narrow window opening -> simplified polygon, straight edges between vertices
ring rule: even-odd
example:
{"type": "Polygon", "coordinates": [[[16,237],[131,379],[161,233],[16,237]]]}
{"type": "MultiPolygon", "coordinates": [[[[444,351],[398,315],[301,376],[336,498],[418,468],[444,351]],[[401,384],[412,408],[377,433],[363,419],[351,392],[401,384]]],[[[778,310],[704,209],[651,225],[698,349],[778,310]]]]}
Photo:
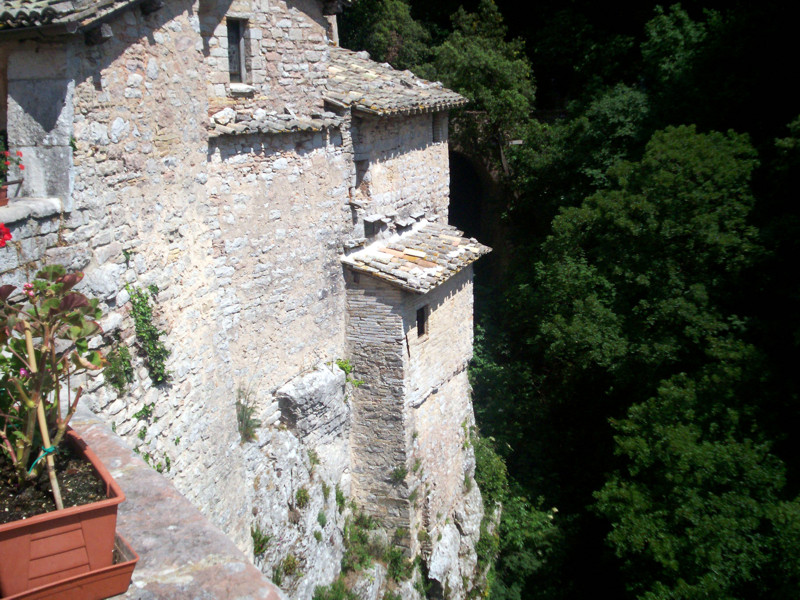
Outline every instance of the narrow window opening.
{"type": "Polygon", "coordinates": [[[359,273],[354,271],[353,273],[352,271],[352,279],[353,283],[357,284],[360,283],[360,275],[359,273]]]}
{"type": "Polygon", "coordinates": [[[448,138],[448,114],[445,112],[437,112],[432,115],[432,141],[435,143],[446,142],[448,138]]]}
{"type": "Polygon", "coordinates": [[[227,18],[228,53],[229,63],[229,71],[231,83],[242,83],[246,82],[245,53],[245,36],[246,20],[227,18]]]}
{"type": "Polygon", "coordinates": [[[355,161],[356,181],[356,188],[360,188],[364,184],[369,183],[369,179],[367,176],[369,168],[369,160],[359,160],[355,161]]]}
{"type": "Polygon", "coordinates": [[[428,334],[428,305],[425,305],[417,310],[416,316],[417,332],[417,337],[421,338],[428,334]]]}

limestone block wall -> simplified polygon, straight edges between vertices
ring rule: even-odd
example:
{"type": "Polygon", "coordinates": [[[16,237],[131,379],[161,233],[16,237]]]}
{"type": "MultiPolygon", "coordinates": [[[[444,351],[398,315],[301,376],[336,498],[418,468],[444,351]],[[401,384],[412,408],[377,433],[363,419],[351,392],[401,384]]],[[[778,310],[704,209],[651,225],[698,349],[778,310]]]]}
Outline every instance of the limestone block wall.
{"type": "Polygon", "coordinates": [[[436,558],[439,581],[463,588],[462,579],[469,580],[476,561],[473,546],[477,538],[481,512],[480,495],[474,483],[474,457],[469,438],[474,422],[466,366],[472,354],[472,271],[470,266],[425,295],[408,293],[371,276],[347,271],[347,346],[356,377],[366,382],[353,391],[351,443],[354,497],[387,527],[409,530],[405,543],[412,556],[421,552],[428,559],[436,558]],[[427,314],[427,333],[418,336],[417,309],[424,308],[427,314]],[[461,547],[461,537],[452,522],[464,523],[472,541],[461,547]]]}
{"type": "Polygon", "coordinates": [[[68,199],[72,188],[70,136],[72,130],[74,82],[70,78],[69,60],[70,48],[58,45],[26,44],[7,44],[0,54],[0,60],[4,60],[6,94],[4,123],[8,131],[11,152],[22,151],[26,171],[11,167],[9,180],[14,180],[26,175],[23,184],[9,187],[9,195],[57,196],[68,199]]]}
{"type": "MultiPolygon", "coordinates": [[[[462,364],[471,343],[471,290],[466,273],[431,294],[431,331],[459,330],[425,344],[413,339],[414,302],[419,299],[366,276],[346,282],[339,256],[369,210],[401,219],[421,211],[443,221],[447,219],[448,185],[447,145],[434,139],[433,116],[343,120],[341,130],[209,137],[206,121],[217,103],[233,103],[227,73],[225,14],[248,19],[253,92],[235,103],[256,102],[273,111],[290,106],[300,113],[323,106],[319,89],[324,82],[324,19],[315,0],[261,0],[208,3],[195,0],[172,0],[147,17],[137,9],[124,11],[110,22],[115,36],[100,46],[87,47],[81,39],[2,44],[0,58],[8,75],[7,119],[11,144],[26,151],[26,193],[39,197],[0,210],[15,239],[0,252],[2,283],[24,283],[41,264],[57,262],[86,273],[82,291],[101,299],[105,337],[92,342],[109,348],[119,342],[133,348],[134,383],[120,395],[99,376],[88,381],[84,400],[246,552],[252,551],[251,527],[258,526],[273,539],[259,564],[269,576],[291,555],[301,562],[300,574],[284,584],[294,598],[311,598],[316,584],[329,583],[339,567],[343,519],[331,491],[337,485],[390,527],[435,528],[461,510],[456,493],[470,469],[461,423],[472,416],[462,364]],[[154,385],[137,350],[130,300],[131,288],[152,289],[155,322],[169,351],[167,383],[154,385]],[[238,431],[235,402],[241,390],[248,393],[262,426],[254,442],[243,444],[238,431]],[[334,361],[349,357],[363,386],[343,386],[334,361]],[[356,209],[352,201],[359,165],[366,165],[367,203],[356,209]],[[298,508],[296,493],[302,487],[310,493],[309,505],[298,508]],[[47,105],[32,105],[32,90],[46,91],[47,105]],[[393,470],[408,469],[403,481],[392,481],[393,470]],[[328,514],[327,525],[319,525],[319,511],[328,514]]],[[[444,540],[459,537],[445,527],[444,540]]]]}
{"type": "MultiPolygon", "coordinates": [[[[146,18],[137,10],[126,11],[111,23],[115,36],[101,46],[87,47],[81,37],[62,45],[16,42],[9,56],[9,71],[21,73],[39,57],[51,57],[47,75],[57,86],[66,79],[71,104],[48,119],[32,113],[44,138],[66,138],[69,151],[63,165],[73,193],[63,191],[64,211],[32,212],[17,220],[5,219],[15,237],[0,259],[4,281],[25,282],[43,262],[57,262],[86,271],[85,290],[103,301],[107,345],[120,341],[135,346],[127,284],[142,289],[155,285],[155,320],[170,351],[170,382],[154,386],[140,356],[135,356],[136,380],[121,397],[100,378],[91,382],[86,404],[102,412],[123,436],[167,476],[244,550],[249,549],[254,497],[240,492],[253,486],[237,431],[235,404],[238,387],[253,388],[258,417],[266,425],[275,424],[281,412],[271,392],[306,368],[344,356],[344,302],[340,244],[350,217],[345,202],[353,166],[338,132],[287,135],[269,139],[233,138],[210,140],[206,132],[208,79],[197,4],[175,0],[146,18]]],[[[29,126],[12,119],[11,142],[24,140],[29,126]]]]}
{"type": "Polygon", "coordinates": [[[421,211],[431,220],[447,223],[449,198],[449,168],[447,144],[433,141],[433,115],[429,113],[409,116],[376,118],[358,117],[353,119],[353,144],[356,163],[357,180],[356,195],[364,204],[364,215],[382,214],[403,219],[421,211]]]}
{"type": "Polygon", "coordinates": [[[393,481],[392,472],[408,468],[407,419],[403,399],[404,390],[403,371],[405,346],[402,325],[402,291],[368,275],[360,274],[355,282],[353,273],[349,271],[347,285],[347,354],[354,368],[353,377],[364,382],[352,392],[352,415],[351,448],[353,467],[353,495],[357,503],[390,528],[408,528],[410,517],[407,486],[404,481],[393,481]]]}
{"type": "Polygon", "coordinates": [[[212,244],[214,270],[219,284],[217,302],[223,314],[214,344],[226,348],[235,364],[265,378],[259,384],[271,390],[322,361],[331,361],[344,356],[344,281],[339,257],[342,239],[349,233],[350,212],[346,204],[351,162],[341,142],[341,135],[335,131],[271,136],[226,136],[213,139],[209,145],[208,191],[210,204],[217,208],[216,221],[218,227],[212,244]]]}
{"type": "Polygon", "coordinates": [[[231,92],[228,55],[228,38],[226,17],[238,19],[246,23],[244,30],[246,73],[243,83],[253,87],[253,101],[261,105],[269,105],[280,112],[286,104],[297,112],[308,113],[310,109],[322,107],[321,97],[317,89],[326,83],[328,44],[326,36],[327,21],[321,11],[321,3],[311,0],[235,0],[231,2],[200,3],[199,7],[203,41],[203,50],[209,72],[208,95],[214,104],[224,103],[230,99],[231,92]]]}
{"type": "Polygon", "coordinates": [[[416,407],[445,382],[465,370],[472,357],[473,337],[473,303],[472,266],[469,266],[425,295],[408,294],[405,299],[403,318],[404,334],[408,343],[406,382],[407,389],[406,398],[409,404],[416,407]],[[420,337],[417,330],[417,311],[424,307],[427,312],[427,333],[420,337]]]}
{"type": "Polygon", "coordinates": [[[420,406],[411,410],[411,419],[416,437],[413,441],[412,464],[418,468],[411,471],[412,485],[420,488],[418,495],[421,500],[417,507],[416,517],[418,523],[425,528],[431,538],[436,539],[443,527],[452,517],[461,500],[474,484],[471,480],[474,475],[474,459],[469,440],[470,428],[475,424],[471,404],[463,402],[465,397],[470,397],[471,391],[466,371],[462,371],[446,382],[420,406]]]}

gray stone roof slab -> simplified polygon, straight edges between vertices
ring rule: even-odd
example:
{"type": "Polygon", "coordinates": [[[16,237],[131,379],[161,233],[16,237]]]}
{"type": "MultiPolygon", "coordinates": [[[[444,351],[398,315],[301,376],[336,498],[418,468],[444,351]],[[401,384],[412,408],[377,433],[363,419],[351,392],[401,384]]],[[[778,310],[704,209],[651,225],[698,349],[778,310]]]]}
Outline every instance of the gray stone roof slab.
{"type": "Polygon", "coordinates": [[[387,64],[380,64],[370,60],[365,52],[357,53],[340,47],[330,48],[330,61],[328,67],[328,81],[325,99],[336,105],[349,107],[364,112],[380,116],[447,110],[467,104],[467,99],[457,93],[446,88],[440,83],[427,81],[416,76],[409,71],[397,71],[387,64]]]}
{"type": "Polygon", "coordinates": [[[212,137],[225,135],[268,134],[277,134],[297,132],[314,132],[339,127],[343,119],[333,113],[324,112],[306,117],[268,112],[260,108],[253,111],[238,111],[231,108],[226,108],[210,116],[209,125],[209,133],[212,137]]]}
{"type": "Polygon", "coordinates": [[[130,5],[137,3],[141,0],[3,0],[0,9],[0,33],[8,30],[26,28],[35,28],[53,25],[64,25],[72,23],[82,27],[110,13],[130,5]]]}
{"type": "Polygon", "coordinates": [[[395,235],[389,239],[377,241],[358,251],[341,258],[342,262],[355,271],[368,274],[408,291],[420,294],[428,292],[492,250],[473,238],[464,238],[462,232],[454,227],[437,223],[422,222],[406,233],[395,235]]]}

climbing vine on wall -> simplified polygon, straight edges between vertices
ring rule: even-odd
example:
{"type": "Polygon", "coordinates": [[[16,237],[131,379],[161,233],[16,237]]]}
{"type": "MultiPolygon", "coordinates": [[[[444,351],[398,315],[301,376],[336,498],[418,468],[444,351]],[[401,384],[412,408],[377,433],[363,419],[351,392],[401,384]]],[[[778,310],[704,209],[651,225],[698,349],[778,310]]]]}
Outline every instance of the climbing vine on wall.
{"type": "Polygon", "coordinates": [[[147,368],[151,379],[154,384],[164,383],[169,378],[169,372],[166,367],[166,361],[170,354],[161,337],[166,333],[154,326],[152,299],[155,299],[159,289],[153,285],[149,286],[148,293],[141,289],[127,285],[126,288],[130,296],[132,308],[131,313],[134,320],[136,335],[141,350],[144,354],[147,368]]]}

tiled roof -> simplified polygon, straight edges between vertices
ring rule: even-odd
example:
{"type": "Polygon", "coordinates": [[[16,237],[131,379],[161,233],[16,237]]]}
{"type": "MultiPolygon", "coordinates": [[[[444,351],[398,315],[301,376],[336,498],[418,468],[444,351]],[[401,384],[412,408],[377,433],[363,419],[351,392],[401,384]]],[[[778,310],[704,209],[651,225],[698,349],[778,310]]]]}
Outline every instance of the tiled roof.
{"type": "Polygon", "coordinates": [[[328,80],[325,98],[334,103],[355,108],[359,110],[383,116],[397,114],[445,110],[463,105],[468,101],[460,95],[444,87],[441,83],[425,81],[408,71],[397,71],[387,64],[379,64],[369,59],[367,53],[358,53],[337,47],[330,49],[330,61],[328,67],[328,80]]]}
{"type": "Polygon", "coordinates": [[[0,31],[19,28],[34,27],[72,23],[86,24],[108,13],[135,2],[137,0],[3,0],[0,9],[0,31]]]}
{"type": "Polygon", "coordinates": [[[354,270],[368,274],[415,293],[425,293],[442,283],[491,250],[473,238],[464,238],[462,232],[452,226],[435,223],[422,222],[406,233],[376,242],[365,248],[342,258],[342,262],[354,270]]]}
{"type": "Polygon", "coordinates": [[[240,135],[260,133],[274,134],[309,131],[319,131],[340,126],[343,118],[329,112],[324,112],[306,117],[287,114],[280,114],[259,109],[252,111],[238,111],[231,108],[227,108],[211,116],[209,123],[210,136],[231,135],[240,135]]]}

